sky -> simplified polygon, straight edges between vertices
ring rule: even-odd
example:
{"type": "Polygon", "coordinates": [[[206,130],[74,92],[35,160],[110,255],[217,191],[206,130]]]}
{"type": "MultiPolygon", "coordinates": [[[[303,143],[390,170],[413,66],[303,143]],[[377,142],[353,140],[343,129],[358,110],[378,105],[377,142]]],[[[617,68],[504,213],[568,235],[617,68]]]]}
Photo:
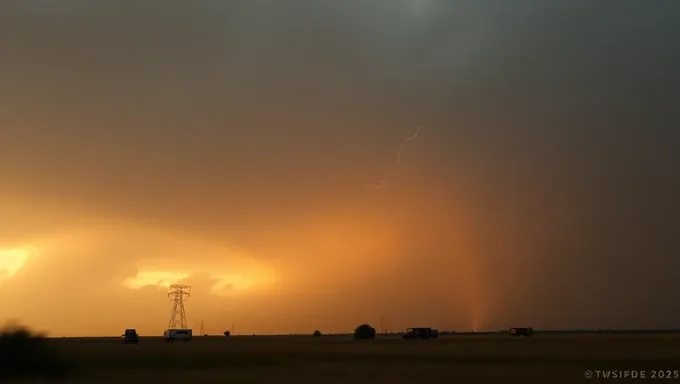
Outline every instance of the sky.
{"type": "Polygon", "coordinates": [[[130,327],[145,335],[160,335],[168,325],[171,305],[167,295],[169,284],[192,285],[192,294],[185,303],[189,326],[215,335],[233,327],[236,334],[350,332],[362,322],[393,331],[422,325],[449,330],[536,328],[675,328],[679,327],[680,211],[680,115],[680,2],[604,1],[321,0],[143,1],[136,2],[19,0],[0,3],[0,321],[17,320],[53,336],[118,335],[130,327]]]}

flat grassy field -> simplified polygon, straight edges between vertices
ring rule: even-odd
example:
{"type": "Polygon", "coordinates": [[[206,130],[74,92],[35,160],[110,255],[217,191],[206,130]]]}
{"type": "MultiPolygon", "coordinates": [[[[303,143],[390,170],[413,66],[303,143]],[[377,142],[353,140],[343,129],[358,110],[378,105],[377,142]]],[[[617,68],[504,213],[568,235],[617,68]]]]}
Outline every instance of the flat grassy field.
{"type": "MultiPolygon", "coordinates": [[[[204,383],[471,383],[483,382],[504,383],[514,378],[519,383],[581,383],[599,380],[583,378],[585,370],[628,369],[642,370],[647,369],[680,370],[680,335],[537,335],[531,338],[512,338],[506,335],[443,336],[435,340],[403,340],[397,337],[384,337],[367,341],[356,341],[346,336],[329,336],[317,338],[309,336],[272,336],[196,337],[191,342],[166,344],[161,338],[142,338],[138,345],[123,345],[117,338],[50,339],[49,344],[63,356],[78,362],[78,377],[67,382],[120,383],[204,383]]],[[[32,379],[20,382],[35,383],[44,381],[32,379]]]]}

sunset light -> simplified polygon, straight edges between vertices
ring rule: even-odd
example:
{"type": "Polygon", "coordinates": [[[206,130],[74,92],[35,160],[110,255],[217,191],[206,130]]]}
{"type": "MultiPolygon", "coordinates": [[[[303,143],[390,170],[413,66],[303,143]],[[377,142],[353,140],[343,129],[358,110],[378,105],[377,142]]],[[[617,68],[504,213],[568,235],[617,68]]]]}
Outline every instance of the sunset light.
{"type": "MultiPolygon", "coordinates": [[[[56,1],[0,1],[0,325],[11,318],[54,337],[118,337],[128,328],[138,331],[144,350],[169,328],[173,285],[190,287],[184,325],[224,340],[227,329],[234,335],[345,334],[364,324],[380,327],[379,338],[416,326],[476,335],[517,326],[541,329],[680,329],[680,315],[675,298],[680,291],[680,227],[680,132],[677,128],[680,91],[680,56],[674,36],[680,35],[680,1],[661,2],[393,0],[379,1],[197,1],[178,2],[56,1]]],[[[212,362],[231,358],[180,355],[212,370],[212,362]]],[[[328,367],[319,365],[313,382],[333,380],[328,367]]],[[[225,347],[218,350],[237,356],[230,338],[225,347]]],[[[411,378],[408,364],[393,372],[411,378]]],[[[216,381],[250,378],[245,372],[216,381]]],[[[138,358],[134,345],[125,359],[138,358]]],[[[367,378],[382,377],[360,368],[367,378]]],[[[230,373],[236,362],[223,364],[230,373]]]]}
{"type": "Polygon", "coordinates": [[[275,272],[262,270],[260,271],[247,271],[243,273],[235,273],[219,274],[215,276],[219,279],[219,282],[212,288],[211,293],[219,295],[226,295],[244,293],[261,288],[271,287],[272,285],[276,283],[276,276],[275,272]]]}
{"type": "Polygon", "coordinates": [[[208,293],[223,296],[229,296],[235,294],[247,293],[260,289],[270,287],[277,281],[275,272],[271,270],[263,268],[258,269],[245,267],[240,267],[237,272],[226,272],[202,270],[189,270],[181,272],[171,271],[142,270],[137,273],[135,277],[129,278],[122,282],[123,286],[130,289],[137,289],[148,287],[168,288],[170,285],[179,283],[188,278],[197,274],[205,273],[209,275],[212,280],[216,281],[208,293]]]}
{"type": "Polygon", "coordinates": [[[15,249],[0,249],[0,280],[11,277],[19,270],[34,251],[29,248],[17,248],[15,249]]]}
{"type": "Polygon", "coordinates": [[[186,278],[190,275],[184,273],[157,271],[144,271],[139,273],[133,278],[128,279],[123,282],[123,286],[133,289],[137,289],[149,286],[168,287],[182,279],[186,278]]]}

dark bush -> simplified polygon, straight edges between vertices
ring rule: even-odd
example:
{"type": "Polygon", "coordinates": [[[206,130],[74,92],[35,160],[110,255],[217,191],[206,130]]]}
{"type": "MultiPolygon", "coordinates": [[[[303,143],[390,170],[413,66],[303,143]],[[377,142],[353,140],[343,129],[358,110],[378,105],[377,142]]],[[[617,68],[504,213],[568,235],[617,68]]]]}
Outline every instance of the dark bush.
{"type": "Polygon", "coordinates": [[[355,339],[375,339],[376,335],[376,331],[374,328],[367,324],[364,324],[360,325],[355,329],[354,336],[355,339]]]}
{"type": "Polygon", "coordinates": [[[45,337],[41,334],[35,333],[25,327],[11,323],[0,330],[0,383],[2,378],[33,376],[40,376],[54,378],[66,376],[73,371],[73,366],[62,359],[54,350],[50,348],[45,337]]]}
{"type": "Polygon", "coordinates": [[[313,336],[316,337],[321,337],[322,335],[322,333],[318,330],[316,330],[313,332],[313,336]]]}
{"type": "Polygon", "coordinates": [[[230,337],[230,330],[229,332],[228,330],[224,332],[225,337],[228,337],[226,338],[230,337]]]}

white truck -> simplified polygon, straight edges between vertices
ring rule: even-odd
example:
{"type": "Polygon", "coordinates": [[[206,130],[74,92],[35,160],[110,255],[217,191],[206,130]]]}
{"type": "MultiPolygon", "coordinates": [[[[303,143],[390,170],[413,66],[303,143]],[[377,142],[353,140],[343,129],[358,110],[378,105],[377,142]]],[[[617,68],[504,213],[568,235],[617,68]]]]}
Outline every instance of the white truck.
{"type": "Polygon", "coordinates": [[[192,329],[169,329],[164,332],[164,337],[166,342],[179,341],[190,341],[192,338],[192,329]]]}

